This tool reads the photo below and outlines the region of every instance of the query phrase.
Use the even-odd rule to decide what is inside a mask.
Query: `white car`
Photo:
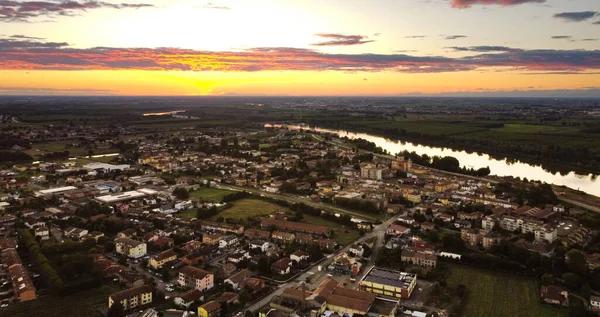
[[[8,307],[8,304],[4,304],[0,305],[1,308],[5,308]]]

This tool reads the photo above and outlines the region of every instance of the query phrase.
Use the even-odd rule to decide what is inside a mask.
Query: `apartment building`
[[[197,289],[203,291],[214,287],[214,275],[207,271],[191,266],[186,266],[181,268],[179,272],[178,282],[181,286],[185,286]]]
[[[167,263],[174,261],[177,259],[177,255],[175,253],[172,249],[170,249],[151,257],[149,261],[149,265],[154,269],[157,270],[161,268]]]
[[[152,303],[152,288],[147,285],[143,285],[145,286],[136,287],[115,293],[109,296],[108,301],[108,309],[116,302],[120,302],[126,311],[131,310],[138,308],[143,307]]]
[[[146,243],[135,240],[128,238],[117,238],[115,241],[115,249],[117,253],[122,254],[128,257],[133,258],[139,258],[145,256],[147,252],[147,247]]]
[[[419,266],[431,268],[435,268],[437,264],[437,256],[433,250],[422,251],[420,250],[403,250],[401,256],[401,261],[405,263]]]

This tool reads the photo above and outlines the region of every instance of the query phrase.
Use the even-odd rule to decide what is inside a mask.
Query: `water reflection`
[[[567,186],[571,188],[580,190],[593,195],[600,196],[600,184],[597,180],[596,175],[590,174],[584,175],[576,173],[572,171],[568,173],[550,172],[545,170],[539,165],[528,164],[514,159],[508,159],[502,160],[496,159],[487,154],[453,150],[448,148],[434,147],[388,139],[364,133],[358,133],[341,130],[336,130],[320,128],[310,128],[303,126],[286,126],[291,129],[308,129],[320,132],[332,133],[342,137],[347,137],[351,139],[361,138],[373,142],[378,146],[392,154],[395,154],[406,150],[410,152],[415,152],[420,155],[426,154],[430,156],[451,156],[457,158],[462,166],[476,169],[485,167],[489,167],[492,175],[526,178],[533,180],[539,180],[544,182]]]

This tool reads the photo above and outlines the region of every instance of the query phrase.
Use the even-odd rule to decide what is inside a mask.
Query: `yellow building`
[[[220,240],[222,236],[219,234],[204,234],[202,238],[202,242],[206,244],[213,245],[218,245]]]
[[[419,193],[408,193],[404,195],[405,198],[410,201],[414,203],[420,203],[421,201],[421,194]]]
[[[221,307],[221,306],[220,302],[219,302],[215,300],[208,302],[198,307],[198,316],[201,317],[215,317],[220,315]]]
[[[147,285],[137,287],[118,292],[109,296],[108,301],[108,309],[116,302],[120,302],[123,307],[126,311],[134,309],[148,305],[152,303],[152,288]]]
[[[384,269],[373,267],[359,284],[360,290],[366,291],[374,294],[405,299],[410,298],[413,290],[416,285],[417,278],[416,274],[402,272]]]
[[[177,256],[172,249],[160,253],[160,254],[150,257],[149,264],[153,269],[157,270],[161,268],[165,264],[176,260]]]

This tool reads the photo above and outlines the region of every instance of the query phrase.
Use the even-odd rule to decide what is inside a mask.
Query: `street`
[[[395,221],[398,217],[393,217],[373,229],[373,230],[357,240],[353,243],[347,245],[319,264],[325,269],[338,255],[347,252],[351,245],[356,243],[360,244],[373,237],[373,236],[377,236],[378,240],[374,247],[369,263],[362,271],[361,276],[364,275],[373,264],[382,244],[387,227]],[[319,274],[318,267],[314,265],[314,267],[298,276],[289,282],[282,284],[274,291],[259,301],[248,307],[248,310],[255,312],[270,302],[274,297],[282,294],[285,288],[300,286],[299,282],[307,281],[305,280],[315,274]],[[356,281],[360,280],[357,276]]]

